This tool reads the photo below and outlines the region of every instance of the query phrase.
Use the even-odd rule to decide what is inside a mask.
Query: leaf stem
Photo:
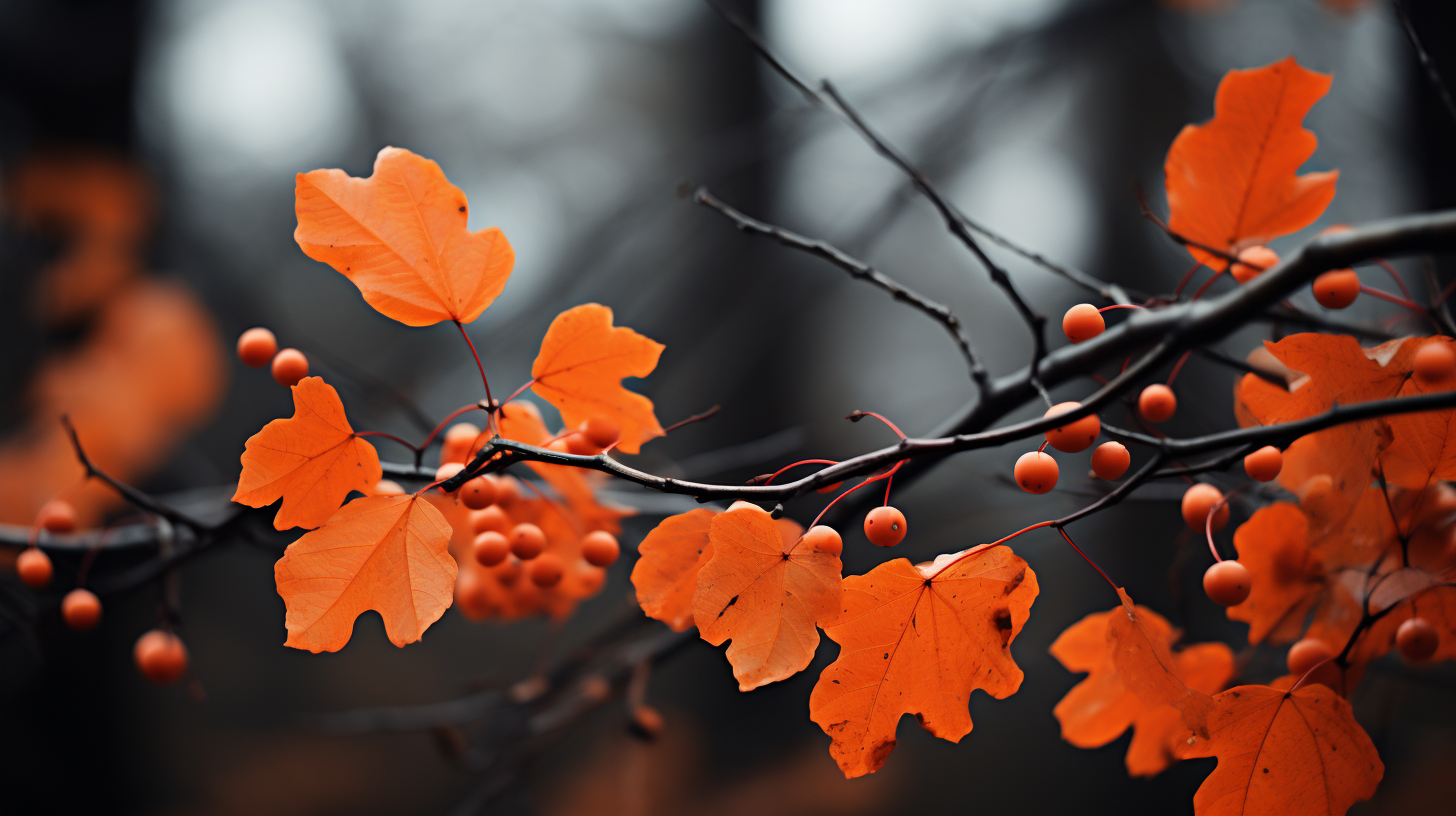
[[[473,342],[466,331],[462,323],[458,320],[453,320],[471,351],[473,357],[477,365],[484,387],[486,394],[486,401],[488,405],[495,405],[494,401],[492,397],[490,387],[479,356]]]

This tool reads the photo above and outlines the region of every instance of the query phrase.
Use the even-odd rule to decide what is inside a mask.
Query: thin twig
[[[972,379],[983,389],[988,383],[988,375],[960,321],[947,306],[931,300],[899,283],[865,262],[853,257],[822,240],[812,239],[753,218],[744,214],[711,194],[706,188],[700,187],[694,193],[693,200],[718,212],[732,221],[739,230],[772,238],[782,244],[826,260],[847,272],[854,278],[866,281],[888,293],[896,300],[908,304],[942,325],[953,338],[967,362]]]
[[[1392,0],[1392,6],[1419,62],[1429,82],[1449,114],[1456,120],[1456,103],[1433,60],[1423,46],[1401,0]]]

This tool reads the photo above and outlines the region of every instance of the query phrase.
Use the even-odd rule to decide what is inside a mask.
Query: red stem
[[[770,484],[773,480],[787,471],[793,468],[808,464],[822,464],[831,465],[838,464],[837,460],[817,459],[807,459],[784,466],[770,476],[763,484],[765,485]]]
[[[534,377],[515,390],[502,404],[509,403],[533,385],[537,381]]]
[[[877,419],[889,427],[902,440],[906,439],[906,435],[893,423],[884,417],[877,413],[868,411],[857,411],[845,418],[854,419],[858,416],[869,416]]]
[[[474,410],[484,410],[477,404],[464,406],[452,412],[443,419],[419,446],[414,449],[417,451],[422,451],[426,450],[434,439],[445,427],[448,423],[467,412]]]
[[[1395,268],[1385,260],[1380,258],[1371,259],[1383,268],[1387,272],[1397,285],[1407,300],[1414,301],[1414,299]]]
[[[1146,306],[1134,304],[1112,304],[1098,309],[1099,313],[1117,309],[1143,309],[1147,308]]]
[[[1183,291],[1197,271],[1205,265],[1201,262],[1196,262],[1185,274],[1176,287],[1174,293],[1174,301],[1180,298]]]
[[[1369,295],[1403,307],[1424,315],[1426,311],[1424,308],[1413,302],[1373,288],[1361,283],[1360,288],[1361,292]]]
[[[415,452],[421,449],[403,439],[390,433],[374,431],[357,431],[353,434],[357,437],[379,437],[388,439],[406,447]]]
[[[858,489],[878,480],[889,478],[904,464],[903,460],[894,465],[890,470],[885,473],[870,477],[858,484],[843,492],[822,509],[809,526],[811,528],[818,524],[827,511],[835,505],[841,499]]]
[[[1190,300],[1198,300],[1214,282],[1220,278],[1224,273],[1223,269],[1208,279],[1195,293]],[[1248,265],[1252,267],[1254,265]]]
[[[1064,528],[1058,527],[1057,530],[1068,544],[1109,583],[1115,593],[1118,589],[1118,585],[1103,571],[1101,567],[1081,550],[1070,537],[1066,532]]]
[[[1179,373],[1191,354],[1191,350],[1184,352],[1172,369],[1165,384],[1171,387]]]
[[[461,323],[457,320],[453,321],[470,348],[473,357],[477,365],[484,387],[486,394],[486,401],[488,405],[494,405],[489,384],[477,351],[471,339]]]

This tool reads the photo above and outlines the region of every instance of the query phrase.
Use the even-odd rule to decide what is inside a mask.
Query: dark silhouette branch
[[[854,278],[866,281],[888,293],[896,300],[908,304],[942,325],[953,338],[967,362],[972,379],[983,389],[988,383],[988,375],[960,321],[947,306],[931,300],[899,283],[865,262],[851,256],[823,240],[812,239],[753,218],[746,215],[715,197],[706,188],[698,187],[693,196],[693,200],[718,212],[732,221],[739,230],[769,237],[784,245],[824,259],[846,271]]]

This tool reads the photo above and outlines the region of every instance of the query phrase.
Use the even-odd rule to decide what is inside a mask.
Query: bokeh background
[[[833,242],[957,310],[996,375],[1026,364],[1031,342],[1005,300],[900,175],[846,128],[785,85],[707,5],[679,0],[432,1],[375,0],[0,1],[0,521],[21,524],[77,475],[55,417],[68,410],[100,460],[158,494],[224,485],[235,480],[244,439],[291,408],[287,390],[233,360],[230,343],[243,328],[266,324],[339,387],[357,427],[421,436],[420,423],[478,398],[475,365],[452,330],[406,328],[372,311],[344,277],[302,255],[293,241],[293,174],[326,166],[365,176],[382,145],[403,146],[436,160],[471,199],[470,227],[501,226],[517,251],[516,271],[500,300],[469,328],[493,380],[510,389],[526,379],[542,332],[559,310],[593,299],[668,348],[655,374],[638,384],[666,424],[719,403],[723,413],[647,446],[641,468],[703,479],[739,480],[806,456],[841,458],[891,441],[885,429],[841,420],[853,408],[884,412],[912,434],[928,432],[973,396],[961,359],[938,326],[823,263],[746,235],[680,194],[700,183],[742,211]],[[1322,221],[1281,249],[1324,227],[1453,204],[1455,129],[1429,89],[1387,3],[1302,0],[899,0],[747,0],[728,3],[805,75],[828,77],[972,217],[1061,262],[1143,291],[1170,291],[1190,260],[1138,214],[1136,188],[1161,209],[1162,157],[1179,127],[1208,118],[1221,74],[1293,56],[1335,80],[1306,122],[1321,138],[1310,169],[1340,168],[1339,195]],[[151,688],[131,668],[131,642],[157,620],[156,587],[109,599],[101,629],[79,636],[60,626],[56,607],[78,564],[58,558],[55,592],[31,594],[9,576],[0,587],[0,774],[5,812],[214,813],[441,813],[454,809],[474,784],[429,734],[325,735],[313,714],[440,701],[529,674],[550,626],[540,619],[499,627],[447,614],[420,644],[395,650],[371,613],[342,652],[316,656],[287,649],[271,570],[282,540],[220,547],[181,571],[182,632],[192,653],[192,679],[181,688]],[[652,674],[647,697],[668,719],[658,742],[629,737],[621,705],[603,707],[521,772],[490,812],[1185,812],[1212,759],[1181,764],[1152,780],[1128,780],[1121,763],[1127,737],[1092,752],[1061,743],[1051,706],[1077,681],[1045,652],[1066,625],[1116,602],[1095,574],[1047,533],[1016,545],[1038,573],[1043,593],[1013,650],[1028,679],[1012,699],[972,698],[975,731],[956,746],[902,722],[899,746],[879,775],[846,783],[806,711],[810,687],[837,648],[826,639],[812,668],[787,682],[740,695],[720,651],[696,642]],[[961,455],[895,492],[914,529],[896,554],[926,561],[1090,502],[1098,493],[1073,456],[1057,493],[1029,498],[1008,480],[1018,448]],[[1376,665],[1354,703],[1388,765],[1379,797],[1354,813],[1449,810],[1444,783],[1456,766],[1456,720],[1450,668],[1414,672],[1393,661]],[[1136,596],[1200,639],[1244,640],[1195,587],[1204,566],[1167,486],[1072,528],[1081,543]],[[627,602],[633,545],[675,503],[624,489],[618,497],[642,507],[606,589],[563,628],[556,653],[585,642]],[[1195,357],[1180,376],[1176,435],[1230,428],[1232,373]],[[1054,317],[1085,296],[1064,281],[994,248],[1037,309]],[[1456,76],[1456,12],[1441,0],[1407,4],[1439,65]],[[1421,331],[1390,307],[1363,303],[1343,316],[1390,333]],[[846,514],[846,572],[861,573],[880,561]],[[1243,676],[1258,682],[1281,673],[1282,652],[1249,650]],[[1289,326],[1257,325],[1223,344],[1236,357]],[[100,489],[77,496],[94,521],[126,514]],[[806,524],[823,503],[818,497],[791,503],[788,514]],[[1399,266],[1420,295],[1418,264]],[[1058,390],[1068,400],[1086,392],[1085,381]]]

